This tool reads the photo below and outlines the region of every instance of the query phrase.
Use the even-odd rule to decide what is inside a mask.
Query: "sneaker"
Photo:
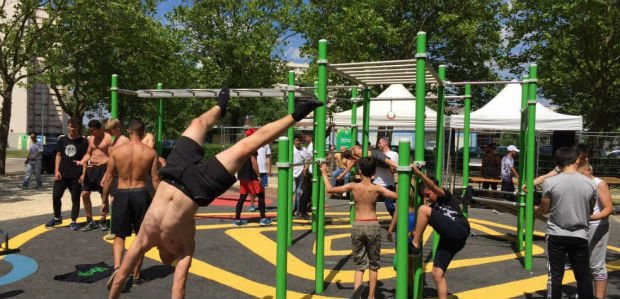
[[[414,256],[420,256],[421,254],[421,248],[416,248],[412,243],[410,247],[409,245],[409,255]]]
[[[76,231],[80,229],[80,225],[75,222],[71,222],[70,227],[71,230]]]
[[[257,210],[255,206],[253,205],[251,205],[249,209],[250,212],[253,212]]]
[[[268,218],[264,218],[262,219],[261,219],[259,223],[261,227],[262,226],[268,226],[272,224],[272,220]]]
[[[247,221],[239,219],[235,220],[232,223],[233,226],[238,227],[243,226],[247,224]]]
[[[98,228],[98,226],[96,222],[91,220],[91,221],[88,222],[81,230],[85,232],[88,231],[94,230],[94,229]]]
[[[28,186],[20,185],[19,188],[24,189],[28,189]]]
[[[53,226],[60,225],[62,222],[62,218],[59,219],[53,218],[45,224],[45,227],[48,228],[55,227]]]
[[[142,284],[146,281],[144,278],[141,277],[135,278],[136,277],[132,278],[132,287],[136,287]]]
[[[100,221],[99,226],[101,231],[106,231],[110,228],[109,227],[107,223],[107,221]]]

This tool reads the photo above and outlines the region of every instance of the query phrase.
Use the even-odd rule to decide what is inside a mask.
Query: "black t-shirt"
[[[59,167],[59,172],[63,178],[77,178],[81,176],[82,172],[82,166],[78,166],[75,162],[81,160],[86,153],[88,148],[88,144],[87,139],[81,136],[75,139],[72,139],[65,135],[59,137],[55,150],[61,154],[61,159]]]
[[[468,220],[464,216],[461,208],[458,202],[453,198],[451,193],[446,189],[444,189],[445,196],[441,197],[438,197],[436,202],[431,205],[431,207],[439,212],[455,221],[459,222],[469,227]]]
[[[238,180],[257,180],[258,178],[252,166],[251,158],[248,158],[244,164],[241,167],[238,172],[237,176]],[[257,157],[258,156],[258,152],[254,152],[253,154],[252,152],[252,156]]]

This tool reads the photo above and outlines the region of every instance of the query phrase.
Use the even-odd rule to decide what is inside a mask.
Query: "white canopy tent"
[[[504,130],[519,131],[521,119],[521,100],[522,88],[520,84],[507,84],[494,98],[483,107],[475,111],[470,113],[470,128],[473,130]],[[536,131],[581,131],[583,128],[583,121],[582,116],[576,116],[557,113],[545,107],[541,104],[537,102],[536,109]],[[464,128],[464,115],[454,115],[450,117],[450,127],[455,128]]]
[[[392,84],[376,98],[382,101],[370,101],[370,127],[390,126],[394,127],[414,129],[415,125],[416,104],[414,96],[401,84]],[[426,105],[425,114],[425,128],[434,130],[436,126],[436,122],[437,112]],[[345,126],[351,124],[351,110],[347,110],[339,113],[335,113],[333,120],[336,125]],[[363,106],[358,103],[357,114],[357,123],[359,127],[363,124]],[[388,118],[388,112],[393,112],[396,116],[392,119]],[[404,99],[412,99],[410,100],[402,100]],[[395,99],[392,101],[388,100]]]

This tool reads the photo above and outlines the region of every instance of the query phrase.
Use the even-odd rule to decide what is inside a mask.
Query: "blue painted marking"
[[[38,270],[38,265],[36,261],[28,257],[22,255],[16,254],[12,254],[5,256],[3,260],[12,265],[12,268],[10,272],[0,278],[0,286],[6,285],[20,280],[31,275]]]

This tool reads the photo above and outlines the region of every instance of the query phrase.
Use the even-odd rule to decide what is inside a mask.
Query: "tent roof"
[[[521,102],[522,87],[518,84],[507,84],[494,98],[483,107],[475,111],[470,113],[470,129],[502,130],[520,130]],[[583,128],[582,116],[576,116],[557,113],[545,107],[541,103],[536,103],[536,130],[539,131],[581,131]],[[454,115],[450,117],[450,127],[455,128],[463,128],[464,119],[464,115]]]
[[[377,97],[383,101],[370,101],[370,127],[376,127],[381,126],[406,127],[413,128],[415,124],[415,109],[416,111],[415,97],[401,84],[392,84]],[[337,125],[351,125],[351,110],[347,110],[339,113],[334,113],[334,122]],[[436,124],[436,111],[426,106],[425,111],[425,126],[431,128],[435,128]],[[363,106],[357,107],[357,124],[362,126],[363,118]],[[391,111],[395,113],[395,119],[390,119],[386,116]],[[384,100],[395,99],[394,101],[386,101]],[[403,99],[412,99],[410,100],[401,100]]]

